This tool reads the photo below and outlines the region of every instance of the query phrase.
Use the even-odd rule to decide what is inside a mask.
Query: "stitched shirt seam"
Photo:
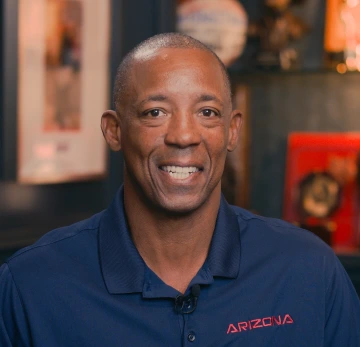
[[[25,317],[26,317],[25,312],[25,307],[21,293],[16,282],[12,271],[8,263],[6,263],[8,269],[11,276],[11,279],[14,284],[16,291],[18,297]],[[30,326],[29,328],[29,323],[27,319],[26,318],[26,323],[29,333],[29,334],[32,341]]]
[[[268,220],[266,221],[259,217],[255,216],[245,216],[240,212],[236,212],[235,210],[235,213],[237,216],[245,221],[255,220],[269,225],[284,228],[288,228],[298,230],[302,229],[290,223],[284,225],[281,223],[276,223],[276,221],[272,220]]]
[[[80,234],[80,233],[84,231],[95,230],[99,228],[99,226],[95,226],[97,227],[82,229],[77,231],[75,234],[67,236],[61,239],[57,240],[44,244],[39,245],[35,245],[29,249],[25,250],[20,253],[16,255],[15,255],[5,262],[8,264],[9,267],[9,262],[10,262],[20,256],[30,251],[34,250],[38,248],[47,246],[63,241],[76,236]]]

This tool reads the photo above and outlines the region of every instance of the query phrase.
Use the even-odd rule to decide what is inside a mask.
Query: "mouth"
[[[166,172],[172,177],[176,179],[182,180],[186,179],[195,173],[201,171],[201,169],[197,167],[193,166],[184,167],[178,166],[159,166],[160,170]]]

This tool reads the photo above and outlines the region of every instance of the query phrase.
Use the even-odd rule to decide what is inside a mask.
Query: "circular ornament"
[[[248,19],[245,11],[242,5],[236,0],[193,0],[182,3],[178,6],[177,15],[177,30],[182,33],[186,34],[200,41],[209,47],[216,53],[226,66],[230,65],[234,61],[240,56],[244,49],[246,42]]]

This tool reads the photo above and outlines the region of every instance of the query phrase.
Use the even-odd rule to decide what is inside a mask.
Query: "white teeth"
[[[164,171],[168,172],[170,175],[172,177],[176,179],[185,179],[189,177],[192,173],[199,171],[199,169],[195,167],[189,167],[171,166],[163,166],[160,168]]]
[[[192,174],[188,173],[177,173],[169,172],[170,176],[176,179],[185,179],[187,178]]]

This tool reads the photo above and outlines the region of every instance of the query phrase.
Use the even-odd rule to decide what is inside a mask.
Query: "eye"
[[[210,117],[219,116],[219,113],[211,109],[204,109],[199,113],[208,118]]]
[[[157,117],[165,115],[165,113],[159,109],[154,109],[144,112],[144,115],[154,117],[152,118],[157,118]]]

